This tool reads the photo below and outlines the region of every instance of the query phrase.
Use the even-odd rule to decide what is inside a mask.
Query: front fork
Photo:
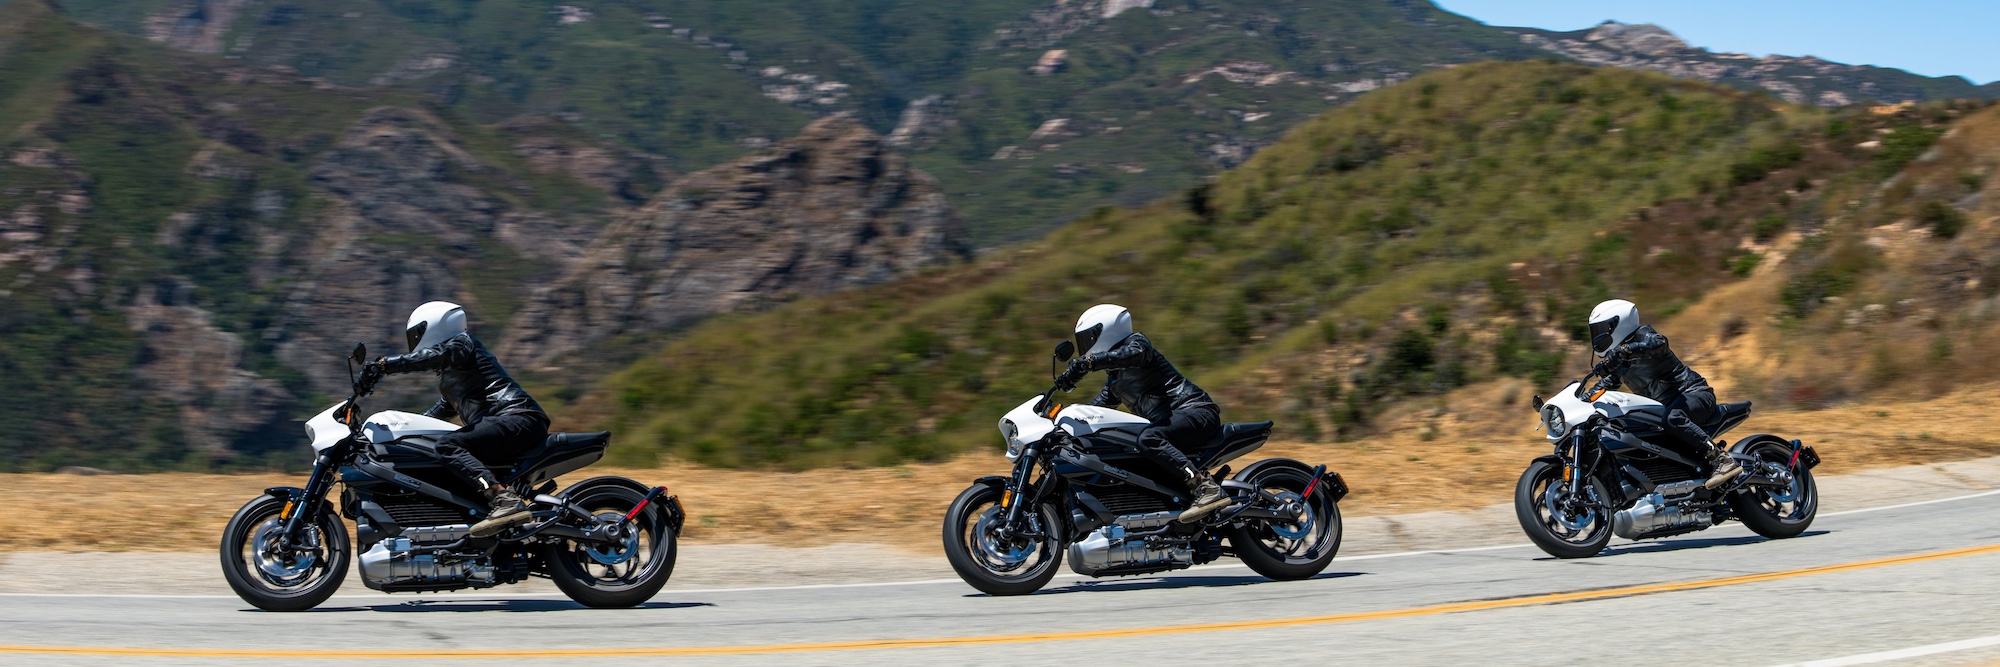
[[[280,542],[282,546],[289,547],[298,542],[298,537],[303,529],[318,517],[324,503],[324,497],[334,482],[333,478],[339,466],[332,449],[320,453],[316,458],[313,471],[306,487],[301,493],[289,498],[280,516],[283,521]]]
[[[1003,536],[1012,536],[1020,518],[1021,507],[1024,503],[1018,502],[1025,489],[1034,466],[1035,461],[1040,455],[1038,448],[1031,446],[1017,458],[1015,468],[1004,490],[1001,504],[1005,514],[1005,519],[1000,529]]]

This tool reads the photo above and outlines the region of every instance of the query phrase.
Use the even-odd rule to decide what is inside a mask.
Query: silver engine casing
[[[1159,566],[1164,569],[1193,564],[1193,550],[1185,546],[1173,546],[1162,549],[1149,548],[1143,539],[1113,546],[1129,532],[1156,529],[1175,520],[1179,513],[1172,511],[1118,516],[1110,524],[1093,531],[1083,539],[1071,544],[1068,549],[1068,564],[1075,573],[1087,576],[1096,576],[1108,570],[1133,566]]]
[[[392,585],[402,587],[406,584],[435,584],[441,587],[458,587],[473,583],[490,583],[493,579],[493,568],[468,560],[441,560],[430,553],[428,549],[458,541],[468,533],[470,525],[407,528],[399,535],[379,541],[359,556],[359,571],[364,584],[370,588],[379,590]]]
[[[1671,530],[1706,527],[1712,523],[1712,514],[1706,510],[1686,510],[1677,505],[1668,504],[1662,493],[1652,493],[1643,497],[1631,508],[1613,514],[1612,527],[1615,535],[1627,539],[1639,539],[1645,535]],[[1695,481],[1692,485],[1699,486],[1701,482]],[[1669,489],[1664,484],[1660,489]]]

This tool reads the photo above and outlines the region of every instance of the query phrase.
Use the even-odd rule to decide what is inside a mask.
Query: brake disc
[[[1580,531],[1591,523],[1595,516],[1594,512],[1575,513],[1570,507],[1574,504],[1565,500],[1566,481],[1550,485],[1544,493],[1544,506],[1555,521],[1573,531]]]
[[[1029,540],[1009,540],[1013,545],[1003,544],[996,534],[998,526],[1004,519],[1004,511],[996,505],[982,513],[974,528],[977,545],[984,556],[1001,571],[1011,570],[1019,566],[1032,556],[1035,550],[1035,543]],[[1028,521],[1035,522],[1037,517],[1030,516]]]
[[[278,545],[283,520],[276,516],[258,525],[253,532],[252,553],[261,576],[271,583],[281,587],[288,587],[297,585],[310,575],[318,560],[316,552],[310,550],[288,549],[281,550]],[[304,529],[303,536],[310,546],[317,547],[317,531],[309,526]]]
[[[1304,503],[1302,496],[1297,493],[1287,491],[1274,495],[1282,500],[1284,505],[1290,506],[1296,503],[1301,507],[1301,512],[1296,521],[1290,524],[1280,524],[1274,522],[1267,524],[1272,532],[1279,537],[1289,540],[1299,540],[1311,533],[1314,522],[1313,508],[1310,503]]]
[[[606,516],[618,522],[617,534],[613,539],[617,545],[616,549],[606,550],[601,547],[609,542],[594,542],[585,547],[585,553],[594,560],[605,565],[617,565],[632,559],[639,550],[639,532],[632,523],[624,520],[622,516],[614,513],[598,515],[598,521],[607,523]]]

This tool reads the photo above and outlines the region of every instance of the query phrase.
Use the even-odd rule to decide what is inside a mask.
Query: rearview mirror
[[[1541,410],[1545,403],[1543,398],[1539,394],[1533,395],[1532,402],[1533,408],[1538,411]]]
[[[365,343],[358,343],[351,352],[350,359],[356,363],[365,363],[367,357]]]
[[[1059,343],[1054,349],[1051,378],[1060,376],[1064,369],[1064,364],[1074,356],[1076,350],[1075,345],[1070,341],[1066,340]]]

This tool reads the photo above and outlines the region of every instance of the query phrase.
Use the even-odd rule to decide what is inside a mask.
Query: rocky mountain
[[[467,304],[477,331],[494,345],[509,339],[515,317],[546,327],[551,290],[577,267],[602,267],[623,248],[658,263],[634,263],[634,289],[655,290],[672,279],[686,301],[699,281],[727,288],[688,316],[888,278],[957,256],[957,220],[927,179],[849,119],[826,120],[809,135],[732,169],[720,168],[666,188],[674,173],[661,159],[598,140],[557,117],[521,115],[483,124],[439,105],[423,90],[404,85],[360,88],[163,46],[79,25],[40,0],[15,0],[0,7],[0,130],[0,371],[12,385],[0,405],[0,425],[17,435],[0,446],[0,469],[38,469],[78,463],[121,469],[299,464],[296,420],[345,394],[348,378],[339,358],[358,340],[380,354],[401,350],[401,324],[414,304],[440,298]],[[427,404],[421,382],[391,383],[373,399],[383,407]],[[769,259],[765,265],[724,265],[705,247]],[[635,312],[620,334],[648,334],[652,321]]]
[[[814,119],[845,112],[898,143],[967,217],[969,239],[978,247],[1026,239],[1107,202],[1136,203],[1165,195],[1240,161],[1291,126],[1353,96],[1435,67],[1486,59],[1538,57],[1540,50],[1421,0],[996,0],[968,4],[799,0],[684,0],[592,1],[321,0],[309,3],[226,0],[61,0],[81,20],[175,46],[354,86],[401,84],[423,91],[442,108],[483,124],[526,113],[562,119],[592,135],[689,173],[733,160],[793,134]]]
[[[1718,53],[1690,46],[1664,28],[1649,24],[1627,24],[1609,21],[1590,29],[1562,32],[1509,27],[1524,43],[1588,64],[1655,71],[1677,77],[1702,80],[1769,92],[1791,103],[1834,107],[1868,101],[1893,102],[1964,98],[2000,98],[2000,83],[1976,86],[1960,76],[1927,77],[1896,69],[1836,63],[1809,56],[1800,57],[1776,55],[1758,57],[1737,53]]]
[[[1595,64],[1652,70],[1761,90],[1804,104],[2000,96],[2000,88],[1807,58],[1759,58],[1694,50],[1657,27],[1614,24],[1568,33],[1487,26],[1440,9],[1428,0],[991,0],[971,4],[797,0],[647,0],[593,1],[319,0],[311,3],[226,0],[61,0],[81,19],[167,44],[356,86],[401,84],[424,90],[438,105],[483,123],[528,113],[560,118],[607,142],[659,158],[676,171],[695,171],[734,159],[792,134],[815,118],[846,112],[897,143],[966,215],[969,240],[979,248],[1026,240],[1107,203],[1130,206],[1164,196],[1241,162],[1298,123],[1364,93],[1433,69],[1489,59],[1567,58]]]
[[[612,338],[670,331],[708,316],[796,297],[885,282],[924,268],[964,259],[963,223],[947,205],[935,182],[887,147],[884,139],[848,115],[835,115],[808,125],[801,134],[747,157],[681,178],[639,210],[625,214],[605,229],[559,280],[533,292],[509,328],[503,356],[522,364],[545,364]]]

